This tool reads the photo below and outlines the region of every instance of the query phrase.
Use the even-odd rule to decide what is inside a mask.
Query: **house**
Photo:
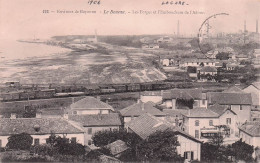
[[[177,153],[181,155],[183,157],[188,160],[196,160],[200,161],[201,157],[201,142],[197,139],[186,133],[180,130],[171,124],[164,120],[158,118],[150,114],[144,114],[126,124],[126,128],[128,132],[132,132],[136,133],[139,137],[143,139],[147,139],[149,136],[157,131],[163,131],[168,129],[172,130],[176,133],[177,139],[180,145],[178,146],[177,147]]]
[[[230,70],[228,71],[233,70],[237,67],[238,67],[238,64],[236,63],[227,63],[226,66],[226,70]]]
[[[206,74],[212,75],[212,76],[217,74],[217,69],[215,67],[205,66],[207,67],[202,67],[199,71],[198,69],[198,73],[205,75],[208,75]]]
[[[244,54],[238,54],[240,55],[236,55],[236,59],[240,60],[239,61],[243,60],[247,60],[248,58],[248,56]]]
[[[162,97],[163,91],[143,91],[145,92],[141,92],[140,95],[140,100],[145,103],[150,101],[154,103],[161,103],[162,101]]]
[[[163,103],[167,108],[178,109],[178,107],[182,107],[182,104],[179,102],[178,101],[182,99],[183,100],[194,100],[193,107],[202,107],[207,108],[207,106],[206,93],[203,93],[201,89],[171,89],[173,90],[165,91],[163,93]]]
[[[66,119],[60,117],[58,118],[43,118],[42,119],[41,114],[37,113],[36,118],[16,118],[16,114],[11,114],[11,118],[1,118],[0,121],[0,147],[5,147],[8,142],[8,137],[14,134],[26,133],[30,134],[33,138],[33,145],[42,144],[46,143],[46,139],[48,139],[51,134],[55,134],[55,135],[63,137],[64,136],[67,138],[71,139],[71,141],[74,141],[81,144],[84,144],[84,131],[81,127],[76,125],[72,122]]]
[[[87,115],[94,114],[108,114],[114,111],[114,110],[111,106],[106,103],[103,102],[96,98],[88,96],[70,105],[70,107],[69,114],[82,115],[89,114]]]
[[[201,58],[195,59],[191,58],[187,58],[187,59],[181,61],[181,65],[179,66],[184,67],[189,67],[187,66],[196,67],[201,67],[206,66],[215,67],[216,61],[218,60],[214,59],[207,59]]]
[[[148,37],[144,37],[140,39],[140,42],[146,44],[152,43],[156,42],[155,39]]]
[[[159,38],[157,41],[157,43],[167,43],[172,42],[173,39],[168,36],[166,36]]]
[[[252,100],[252,105],[255,106],[260,106],[260,82],[255,82],[243,89],[244,92],[249,93],[251,94]]]
[[[159,49],[160,48],[158,44],[143,44],[142,47],[142,49]]]
[[[109,149],[111,153],[114,157],[119,157],[122,153],[128,149],[129,149],[127,145],[124,141],[120,140],[117,140],[105,146],[105,148]]]
[[[251,145],[253,145],[255,147],[260,147],[260,122],[258,121],[248,121],[239,128],[239,136],[242,140],[243,141],[248,144]]]
[[[234,93],[216,92],[208,92],[207,95],[207,100],[209,105],[212,105],[217,104],[222,105],[228,107],[237,114],[238,118],[238,122],[243,123],[246,121],[249,121],[251,117],[251,109],[252,101],[251,94],[247,93]]]
[[[177,59],[176,62],[173,57],[169,56],[164,56],[166,57],[160,57],[160,61],[162,65],[167,67],[170,66],[174,66],[175,64],[179,64],[178,63]]]
[[[176,127],[182,129],[183,125],[183,117],[182,112],[186,112],[188,110],[182,109],[177,109],[179,110],[175,109],[174,110],[172,109],[163,109],[163,111],[166,115],[165,120],[172,124]]]
[[[184,118],[183,121],[183,131],[184,131],[198,139],[202,141],[203,141],[207,142],[210,137],[214,135],[216,135],[220,132],[223,133],[225,139],[224,140],[227,138],[235,138],[235,134],[237,130],[238,130],[236,125],[237,119],[236,113],[229,109],[219,105],[215,105],[213,106],[212,106],[207,109],[201,108],[197,108],[186,110],[186,112],[182,112]],[[219,128],[220,125],[225,125],[226,127],[222,129]]]
[[[127,107],[121,110],[120,111],[121,114],[123,118],[124,123],[128,122],[136,118],[145,113],[148,113],[161,119],[164,119],[166,114],[161,111],[153,106],[155,106],[155,104],[153,102],[149,102],[151,101],[145,103],[140,101],[140,102]]]
[[[102,114],[82,115],[70,115],[66,114],[63,116],[71,121],[77,122],[75,124],[82,127],[84,131],[84,144],[90,146],[91,148],[95,148],[95,147],[92,141],[92,137],[96,132],[106,130],[112,130],[117,129],[117,131],[122,124],[120,119],[119,114],[115,113],[111,113],[109,114]]]

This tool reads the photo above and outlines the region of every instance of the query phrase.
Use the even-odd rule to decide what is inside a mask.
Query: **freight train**
[[[37,99],[42,99],[60,97],[70,97],[74,96],[93,95],[98,95],[114,93],[133,92],[149,91],[158,90],[162,90],[176,88],[192,88],[193,86],[192,82],[151,82],[149,83],[142,83],[120,84],[110,84],[95,86],[85,86],[81,85],[79,86],[75,85],[71,86],[52,86],[49,89],[35,90],[34,89],[30,90],[29,89],[23,90],[21,85],[20,91],[11,92],[3,93],[0,96],[1,100],[4,101],[13,101]]]

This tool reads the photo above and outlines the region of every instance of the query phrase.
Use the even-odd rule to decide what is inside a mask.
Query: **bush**
[[[45,156],[47,155],[52,156],[56,154],[58,154],[58,153],[57,149],[53,147],[49,144],[43,144],[41,145],[37,145],[32,147],[31,150],[32,152],[36,154]]]
[[[8,142],[6,146],[8,149],[25,150],[30,150],[31,146],[33,142],[33,138],[28,134],[26,133],[22,133],[20,134],[10,135],[12,136],[8,137]]]

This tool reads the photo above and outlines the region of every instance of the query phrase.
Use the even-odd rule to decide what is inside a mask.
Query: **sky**
[[[254,32],[256,27],[256,20],[258,19],[260,24],[260,0],[182,0],[189,5],[182,6],[178,5],[160,5],[164,0],[100,0],[101,5],[89,5],[87,0],[4,0],[0,0],[0,39],[14,39],[43,38],[47,38],[58,35],[93,35],[96,28],[98,35],[130,35],[153,34],[173,34],[177,32],[177,22],[179,19],[180,25],[180,35],[196,35],[203,21],[210,16],[219,13],[228,13],[228,16],[222,15],[210,20],[212,31],[219,32],[237,32],[244,28],[244,20],[246,20],[247,30]],[[197,11],[202,12],[202,14],[132,14],[133,10],[138,11],[142,10],[151,12],[161,10],[184,12]],[[96,11],[96,14],[65,14],[57,13],[57,10],[65,10],[70,11],[81,10]],[[104,10],[126,11],[126,14],[104,14]],[[55,12],[47,14],[42,13],[43,10],[49,10]]]

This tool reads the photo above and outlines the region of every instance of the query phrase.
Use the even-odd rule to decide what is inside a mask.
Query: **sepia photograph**
[[[150,162],[206,163],[215,162],[260,163],[260,15],[260,0],[11,0],[0,0],[0,162],[95,162],[99,163]]]

